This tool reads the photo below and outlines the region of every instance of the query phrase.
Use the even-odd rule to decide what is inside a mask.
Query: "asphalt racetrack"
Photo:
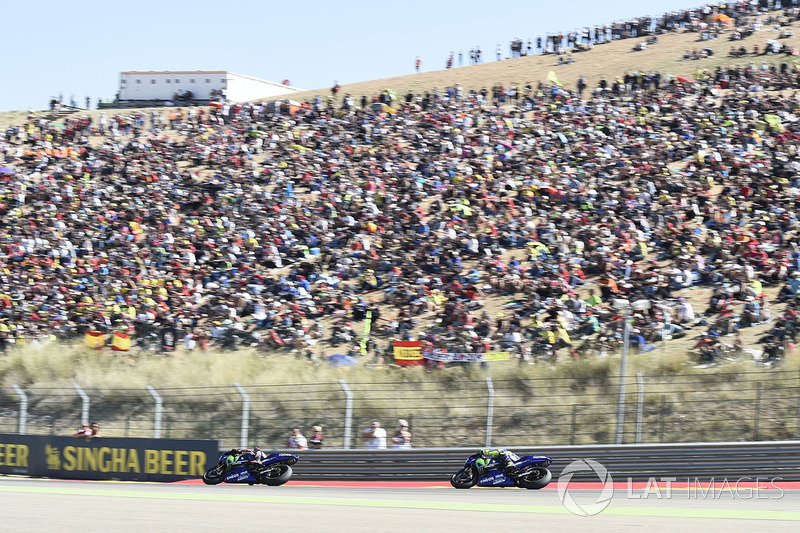
[[[757,498],[747,491],[718,491],[700,495],[684,488],[672,489],[669,498],[664,490],[645,498],[628,496],[629,491],[618,487],[607,508],[597,515],[585,517],[572,514],[562,505],[554,485],[538,492],[518,489],[485,489],[455,490],[440,484],[360,484],[353,486],[315,485],[311,482],[297,482],[279,487],[236,485],[207,486],[195,483],[84,482],[6,477],[0,477],[0,500],[4,507],[3,531],[26,532],[79,531],[84,532],[203,531],[281,531],[296,530],[353,532],[402,530],[415,532],[442,531],[533,531],[552,526],[560,532],[616,532],[641,528],[651,531],[687,531],[704,526],[709,531],[800,531],[800,490],[760,491]],[[594,489],[570,489],[576,503],[595,503],[601,491]]]

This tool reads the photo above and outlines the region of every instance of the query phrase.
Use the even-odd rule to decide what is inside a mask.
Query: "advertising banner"
[[[168,482],[202,477],[203,473],[217,463],[219,455],[218,441],[201,440],[115,438],[78,439],[69,437],[12,435],[0,434],[0,474],[9,474],[68,479],[149,481]]]

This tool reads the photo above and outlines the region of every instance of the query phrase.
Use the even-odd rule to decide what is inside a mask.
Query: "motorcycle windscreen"
[[[498,471],[494,470],[485,474],[480,477],[477,485],[484,487],[498,487],[515,486],[515,483],[502,473]]]
[[[259,482],[252,475],[248,470],[242,467],[238,467],[229,473],[225,478],[225,482],[230,483],[240,483]]]

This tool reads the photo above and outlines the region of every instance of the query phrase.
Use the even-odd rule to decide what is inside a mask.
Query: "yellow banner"
[[[498,351],[493,352],[488,352],[483,354],[483,361],[489,362],[492,361],[500,361],[509,360],[511,356],[510,352]]]
[[[396,341],[394,344],[393,352],[395,360],[404,360],[408,361],[415,360],[422,360],[423,358],[421,350],[421,343],[418,341],[414,342],[410,341]]]
[[[85,345],[93,349],[101,349],[105,345],[105,341],[104,334],[100,332],[87,332],[84,339]]]
[[[120,332],[116,332],[113,336],[111,345],[113,350],[118,351],[128,351],[131,346],[131,339],[129,335]]]

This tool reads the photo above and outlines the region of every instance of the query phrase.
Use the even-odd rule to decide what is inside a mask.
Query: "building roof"
[[[228,74],[228,71],[203,71],[197,70],[195,71],[124,71],[119,74],[122,75],[139,75],[168,74],[172,75],[176,74],[180,75],[185,74]]]
[[[298,92],[303,90],[303,89],[280,83],[247,75],[243,75],[227,71],[199,71],[124,71],[119,74],[122,76],[139,75],[143,76],[164,75],[188,75],[186,74],[202,75],[221,74],[234,76],[262,83],[281,87],[293,92]]]

